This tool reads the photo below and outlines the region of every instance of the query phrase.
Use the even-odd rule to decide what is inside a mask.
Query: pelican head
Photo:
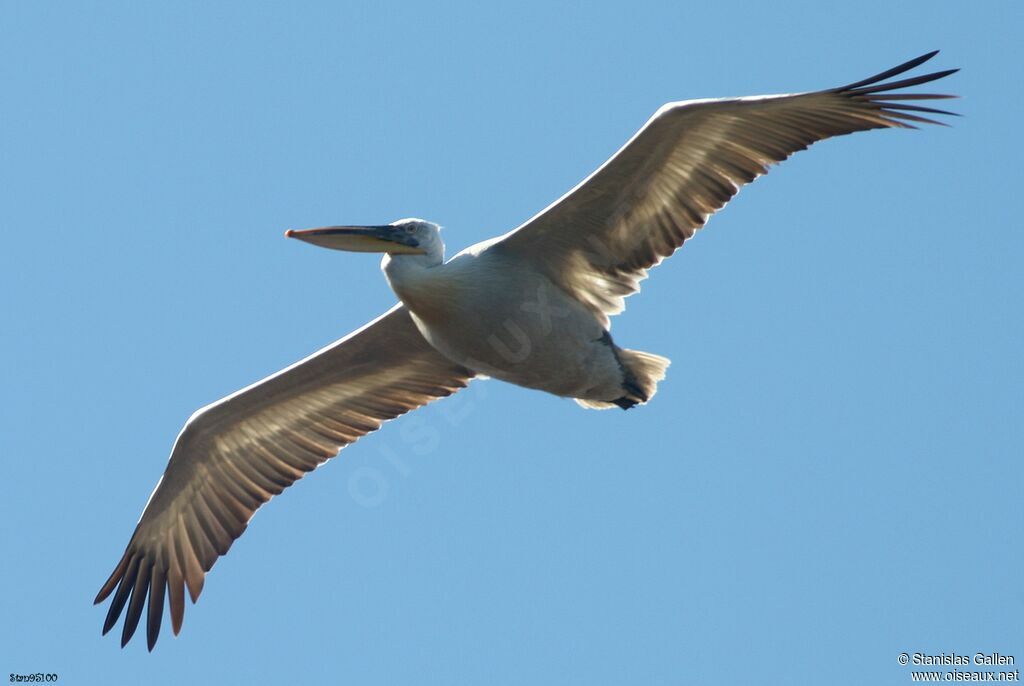
[[[286,237],[295,238],[320,247],[355,252],[364,252],[387,253],[391,255],[430,255],[436,252],[443,254],[443,244],[440,238],[440,227],[435,223],[413,218],[406,218],[384,225],[354,226],[347,225],[322,227],[302,230],[289,230],[284,233]]]

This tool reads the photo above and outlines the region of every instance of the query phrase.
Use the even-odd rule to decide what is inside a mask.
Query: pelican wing
[[[102,631],[106,633],[116,624],[127,602],[121,645],[125,645],[135,631],[148,596],[147,637],[150,651],[158,638],[166,591],[175,635],[183,621],[185,585],[194,603],[202,591],[205,575],[245,529],[251,517],[261,505],[358,438],[379,428],[383,422],[465,387],[474,373],[440,355],[422,338],[405,307],[398,304],[386,314],[326,348],[280,372],[198,411],[186,424],[175,442],[165,473],[155,488],[121,559],[95,600],[98,604],[116,590]]]
[[[891,91],[937,80],[958,70],[947,70],[895,81],[884,81],[918,66],[935,55],[936,51],[861,81],[834,89],[797,94],[680,102],[665,104],[615,155],[579,185],[494,245],[496,250],[519,255],[542,267],[548,276],[589,307],[607,328],[608,317],[624,310],[624,298],[639,290],[639,282],[647,276],[647,270],[675,251],[736,194],[740,187],[767,172],[769,166],[820,140],[857,131],[890,127],[916,128],[907,122],[939,123],[920,115],[953,113],[899,101],[938,99],[956,96]]]

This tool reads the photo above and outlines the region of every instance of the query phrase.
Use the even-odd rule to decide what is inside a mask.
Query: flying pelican
[[[885,82],[930,60],[936,51],[844,87],[794,94],[667,103],[605,164],[566,194],[509,234],[473,245],[446,262],[438,225],[413,218],[375,226],[337,226],[286,232],[287,236],[328,249],[385,253],[381,269],[401,302],[372,322],[292,366],[193,413],[177,437],[164,474],[153,491],[123,555],[94,601],[98,604],[114,592],[102,631],[107,634],[128,604],[121,640],[122,648],[134,634],[148,596],[147,641],[151,651],[159,635],[166,593],[174,633],[181,631],[186,586],[193,604],[202,592],[205,575],[239,537],[259,506],[350,444],[395,417],[465,387],[475,376],[488,376],[573,399],[586,408],[630,408],[650,401],[670,362],[665,357],[618,347],[609,334],[609,317],[624,310],[624,298],[637,291],[648,270],[676,251],[745,185],[797,151],[825,138],[878,128],[916,128],[907,122],[940,123],[920,115],[953,113],[903,102],[956,96],[892,91],[934,81],[958,71],[954,69]]]

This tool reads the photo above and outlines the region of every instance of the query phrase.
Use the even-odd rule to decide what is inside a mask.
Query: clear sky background
[[[898,653],[1002,652],[1024,661],[1022,382],[1024,207],[1020,185],[1024,6],[1020,2],[942,3],[534,3],[350,6],[346,3],[0,3],[0,80],[2,84],[0,456],[4,480],[0,673],[58,673],[61,683],[452,684],[910,683]],[[583,411],[572,402],[490,381],[387,425],[270,503],[212,572],[178,639],[166,628],[152,655],[139,635],[125,650],[99,632],[106,609],[90,603],[121,554],[180,427],[193,410],[276,370],[363,324],[394,303],[374,257],[319,250],[281,237],[285,228],[423,217],[443,224],[450,253],[516,226],[591,172],[667,100],[813,90],[855,81],[935,48],[944,50],[928,67],[964,69],[934,89],[962,94],[953,128],[865,133],[819,144],[744,190],[698,237],[656,271],[613,326],[618,343],[675,360],[653,403],[630,413]]]

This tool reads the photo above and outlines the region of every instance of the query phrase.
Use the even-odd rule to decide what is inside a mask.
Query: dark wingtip
[[[132,637],[139,623],[151,582],[151,576],[152,564],[144,557],[140,562],[139,569],[134,582],[131,593],[131,598],[128,604],[123,626],[121,642],[123,648]]]
[[[148,651],[152,652],[158,638],[161,629],[166,587],[166,577],[161,567],[157,566],[154,571],[154,578],[150,585],[148,611],[146,620],[147,626],[147,641]]]
[[[105,600],[118,585],[122,578],[128,564],[129,558],[127,549],[113,571],[108,578],[99,591],[94,601],[94,605],[100,603]]]
[[[133,556],[130,562],[126,562],[126,567],[117,585],[117,589],[109,606],[103,627],[103,635],[109,632],[119,619],[135,583],[138,570],[139,558]],[[122,569],[119,564],[118,570]]]
[[[875,110],[884,117],[884,123],[878,122],[883,126],[917,129],[911,122],[949,126],[947,123],[924,117],[913,113],[933,114],[945,116],[961,116],[957,113],[936,108],[923,106],[907,102],[950,98],[955,96],[945,94],[904,92],[905,89],[939,80],[959,72],[958,67],[894,80],[889,80],[909,71],[934,57],[939,51],[935,50],[876,75],[829,92]]]
[[[871,82],[866,85],[858,87],[843,87],[842,92],[853,95],[862,94],[869,95],[903,88],[907,88],[944,78],[959,71],[959,69],[951,69],[930,73],[919,76],[892,82],[881,83]]]
[[[931,59],[940,52],[938,49],[925,54],[867,78],[835,89],[837,91],[848,91],[878,84],[886,79],[905,73],[917,67]],[[942,73],[943,76],[953,72]],[[941,76],[935,76],[935,78],[941,78]]]

